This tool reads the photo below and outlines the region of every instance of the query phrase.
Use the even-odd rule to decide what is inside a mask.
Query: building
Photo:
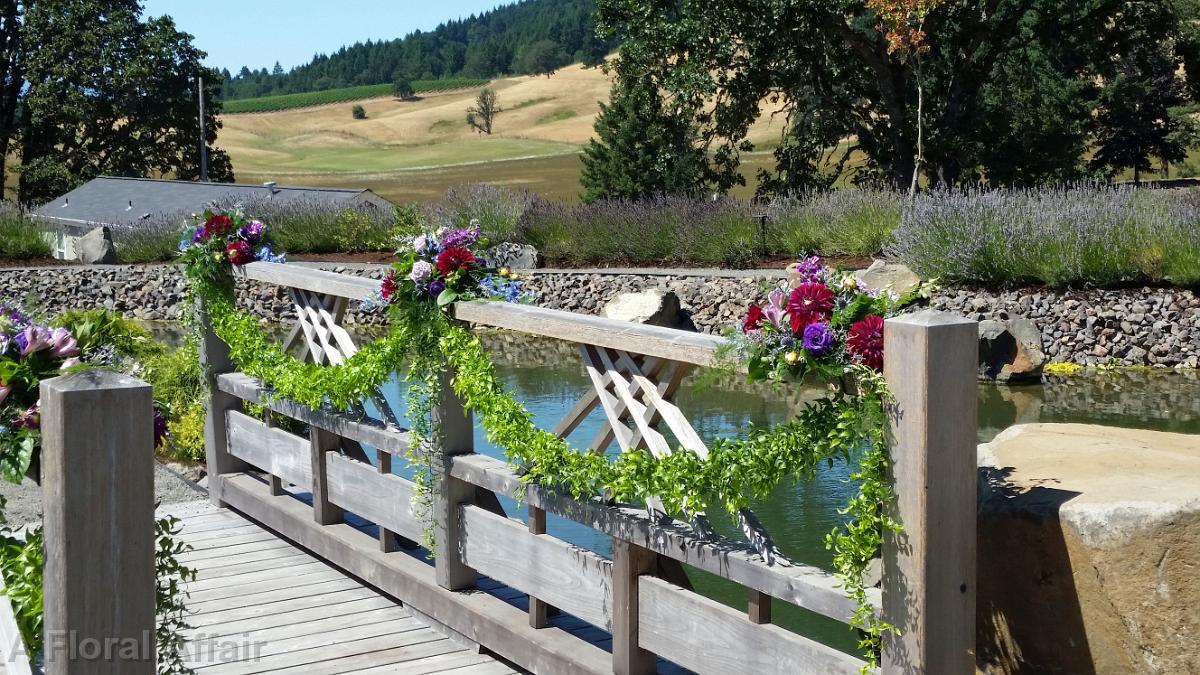
[[[35,209],[32,215],[45,221],[52,233],[55,256],[61,259],[76,258],[75,243],[80,236],[100,226],[106,226],[113,230],[157,226],[177,219],[180,225],[189,214],[201,212],[212,205],[305,204],[351,208],[377,208],[390,213],[394,205],[367,189],[318,188],[281,186],[274,183],[258,185],[100,176]]]

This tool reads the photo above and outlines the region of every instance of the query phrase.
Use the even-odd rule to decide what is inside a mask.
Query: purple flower
[[[40,418],[39,401],[23,412],[13,421],[13,425],[18,428],[37,429],[40,427]]]
[[[820,283],[825,281],[826,269],[823,264],[822,259],[818,256],[813,256],[793,264],[788,269],[789,275],[793,280],[793,285],[797,285],[803,283]]]
[[[15,341],[19,348],[19,355],[23,357],[46,349],[51,346],[51,332],[45,327],[34,325],[30,325],[15,336]]]
[[[247,224],[238,229],[238,236],[252,244],[256,243],[265,231],[265,225],[260,221],[256,220],[252,220]]]
[[[207,228],[202,225],[197,227],[193,233],[192,238],[192,243],[198,243],[202,241],[207,238]]]
[[[166,418],[162,413],[158,406],[154,406],[153,413],[153,421],[155,445],[156,448],[161,448],[168,434],[168,422]]]
[[[785,315],[788,296],[782,289],[774,289],[768,296],[768,301],[767,305],[764,309],[765,316],[776,329],[782,329]]]
[[[4,401],[12,391],[12,386],[0,384],[0,404]]]
[[[76,341],[68,330],[61,328],[54,328],[50,336],[50,341],[51,353],[54,357],[66,359],[78,355],[80,350]]]
[[[480,226],[478,221],[472,221],[470,228],[457,228],[449,230],[441,239],[442,247],[445,248],[460,247],[465,248],[475,244],[478,240],[480,233]]]
[[[445,282],[440,279],[436,279],[429,284],[428,292],[430,296],[437,297],[446,287]]]
[[[826,356],[833,348],[836,342],[836,336],[828,323],[822,321],[809,324],[804,329],[802,340],[804,348],[813,356],[818,358]]]

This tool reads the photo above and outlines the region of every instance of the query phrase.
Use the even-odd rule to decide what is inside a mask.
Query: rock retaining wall
[[[983,289],[947,289],[932,300],[933,307],[980,319],[1031,318],[1043,334],[1046,354],[1052,362],[1105,363],[1193,367],[1200,365],[1200,297],[1188,289],[1135,288],[1116,290],[1064,291],[994,291]],[[0,270],[0,302],[21,303],[27,300],[53,314],[68,308],[107,307],[145,320],[175,320],[180,316],[184,294],[183,276],[178,267],[166,266],[107,266]],[[776,277],[605,274],[541,272],[530,276],[529,285],[547,307],[596,315],[618,293],[656,288],[675,291],[700,332],[718,332],[739,322],[749,302],[762,302],[769,290],[784,281]],[[270,320],[290,320],[290,305],[281,289],[243,283],[238,304]],[[351,309],[348,323],[382,324],[382,312]],[[330,268],[339,271],[381,279],[382,267]]]

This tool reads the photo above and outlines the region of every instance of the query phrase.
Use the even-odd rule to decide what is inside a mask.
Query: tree
[[[280,62],[276,61],[273,68],[272,73],[272,77],[278,78],[284,75],[284,70]]]
[[[468,108],[466,118],[467,124],[481,134],[491,135],[495,118],[503,110],[499,107],[497,95],[492,89],[485,87],[480,92],[473,107]]]
[[[1157,158],[1163,170],[1171,163],[1186,160],[1188,148],[1195,142],[1194,125],[1187,115],[1173,111],[1187,102],[1186,85],[1177,75],[1181,64],[1160,44],[1138,44],[1120,57],[1116,76],[1104,84],[1100,98],[1096,147],[1090,166],[1111,176],[1125,169],[1133,169],[1135,182],[1141,181],[1141,174],[1152,170],[1152,158]]]
[[[622,36],[623,44],[613,66],[619,77],[653,78],[680,112],[694,121],[724,185],[736,185],[739,154],[752,147],[745,141],[749,128],[764,112],[763,102],[788,117],[787,134],[806,133],[806,138],[785,138],[783,145],[800,149],[786,168],[811,177],[833,167],[857,180],[910,188],[915,176],[923,175],[932,183],[959,185],[1003,173],[1031,182],[1046,182],[1077,170],[1093,126],[1099,82],[1106,78],[1114,59],[1138,41],[1154,44],[1174,41],[1181,30],[1164,21],[1148,23],[1143,16],[1174,12],[1174,3],[1151,0],[970,0],[940,4],[913,20],[895,23],[908,31],[919,30],[928,49],[911,59],[893,49],[887,24],[864,0],[772,3],[773,11],[747,12],[741,0],[598,0],[604,37]],[[1055,109],[1039,105],[1043,85],[1056,96],[1073,90],[1082,104]],[[1014,138],[1029,133],[1015,158],[990,153],[995,137]],[[1018,60],[1024,51],[1036,59],[1036,69],[1023,69]],[[923,0],[891,3],[903,10],[925,6]],[[1040,123],[1030,117],[1034,110],[1049,116]],[[845,142],[821,145],[831,134]],[[1008,101],[1019,109],[1016,114],[997,101]]]
[[[547,39],[532,43],[525,48],[520,59],[519,69],[523,72],[534,75],[545,75],[549,77],[561,66],[567,63],[569,59],[557,41]]]
[[[393,95],[397,98],[404,100],[410,99],[415,95],[415,91],[410,81],[404,78],[397,78],[393,84]]]
[[[7,178],[7,161],[13,139],[17,131],[19,103],[21,91],[24,81],[24,50],[21,20],[21,8],[16,0],[9,0],[0,6],[0,198],[4,197]]]
[[[665,106],[657,87],[645,80],[625,79],[614,82],[609,104],[602,104],[595,127],[598,138],[592,139],[582,152],[583,170],[581,179],[585,201],[615,197],[632,199],[661,194],[697,194],[707,188],[707,161],[703,149],[698,147],[696,134],[684,117],[675,114]]]
[[[200,64],[204,54],[191,44],[191,36],[177,31],[169,16],[142,22],[137,0],[39,0],[28,7],[23,26],[26,56],[25,75],[27,86],[23,100],[21,200],[30,204],[58,196],[64,182],[77,184],[100,174],[135,176],[169,176],[187,180],[198,178],[200,126],[197,81],[203,76],[206,110],[203,135],[209,148],[209,176],[214,180],[233,180],[231,165],[225,152],[212,147],[219,129],[221,74]],[[50,169],[50,158],[60,166]]]
[[[362,105],[357,104],[352,107],[352,115],[353,119],[359,120],[366,119],[367,115],[365,109]]]

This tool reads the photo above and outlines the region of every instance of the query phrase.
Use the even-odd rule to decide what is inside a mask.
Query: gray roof
[[[66,194],[35,209],[33,214],[70,229],[90,228],[99,225],[126,227],[199,212],[213,204],[246,204],[265,201],[284,204],[300,202],[339,205],[369,204],[390,209],[390,203],[366,189],[318,188],[182,181],[101,176],[85,183]]]

